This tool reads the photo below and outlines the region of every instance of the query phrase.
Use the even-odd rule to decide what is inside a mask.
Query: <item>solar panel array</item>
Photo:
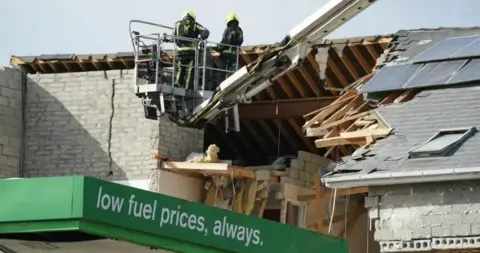
[[[399,90],[422,87],[451,85],[475,81],[480,81],[480,59],[470,59],[476,57],[480,57],[480,36],[469,36],[465,37],[450,38],[443,40],[422,52],[415,57],[407,64],[388,66],[384,67],[377,72],[372,79],[364,85],[360,92],[364,93],[369,92],[377,92]]]
[[[450,79],[447,83],[449,84],[464,83],[474,81],[476,81],[480,79],[480,59],[473,59],[463,68]]]
[[[448,38],[441,41],[419,54],[412,59],[412,63],[417,63],[434,61],[441,60],[449,60],[461,58],[470,57],[480,56],[480,36],[469,36],[465,37]]]
[[[442,85],[447,84],[447,81],[451,79],[455,74],[468,60],[457,60],[459,61],[435,62],[429,63],[424,65],[422,69],[416,74],[412,77],[403,86],[404,89],[426,87],[436,85]]]
[[[403,85],[407,82],[410,77],[421,68],[421,65],[397,65],[395,66],[387,66],[379,70],[370,80],[363,88],[361,92],[371,92],[388,91],[399,90],[403,89]]]

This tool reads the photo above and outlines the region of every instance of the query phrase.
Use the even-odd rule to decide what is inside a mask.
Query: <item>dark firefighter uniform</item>
[[[194,42],[178,39],[176,39],[176,53],[177,61],[175,81],[175,87],[183,87],[186,89],[191,89],[193,88],[195,52],[196,48]],[[174,36],[186,37],[186,38],[206,40],[209,35],[209,30],[203,27],[203,26],[196,22],[196,17],[193,11],[187,11],[182,20],[176,22],[174,28]]]
[[[237,54],[239,53],[238,48],[242,45],[243,41],[243,30],[239,26],[239,19],[235,13],[230,13],[226,18],[226,23],[227,27],[224,31],[222,39],[218,48],[220,54],[219,57],[219,64],[218,68],[231,71],[235,71],[237,67]],[[217,71],[217,85],[227,78],[231,73],[225,72]]]

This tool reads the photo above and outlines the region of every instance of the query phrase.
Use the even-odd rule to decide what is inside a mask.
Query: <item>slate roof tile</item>
[[[340,177],[355,174],[379,174],[389,172],[428,170],[437,169],[467,168],[478,167],[480,163],[480,156],[477,151],[480,146],[480,132],[471,137],[456,150],[453,155],[445,157],[421,158],[408,159],[408,151],[427,140],[441,129],[475,126],[480,131],[480,83],[452,87],[443,87],[425,90],[417,94],[414,99],[406,103],[389,105],[376,109],[389,125],[394,128],[394,134],[376,142],[370,149],[369,155],[376,154],[361,160],[348,159],[343,163],[336,166],[335,171],[340,171],[344,173],[335,173],[326,177]],[[446,38],[463,36],[480,35],[480,27],[474,27],[464,28],[454,27],[452,28],[401,30],[394,34],[394,38],[385,54],[380,58],[385,61],[377,63],[379,67],[388,62],[397,61],[407,61],[434,44]]]
[[[480,91],[479,84],[454,88],[430,90],[420,92],[416,98],[407,103],[383,107],[376,110],[394,129],[394,134],[376,144],[372,148],[372,152],[378,155],[362,161],[350,160],[343,164],[337,166],[336,170],[348,170],[354,172],[359,172],[376,168],[377,171],[371,173],[379,173],[383,171],[403,171],[426,170],[448,168],[466,168],[477,167],[480,163],[480,155],[478,155],[478,147],[480,147],[480,133],[476,134],[463,143],[453,155],[444,157],[424,158],[418,158],[408,159],[408,151],[423,142],[427,140],[441,129],[452,128],[475,127],[480,129]]]

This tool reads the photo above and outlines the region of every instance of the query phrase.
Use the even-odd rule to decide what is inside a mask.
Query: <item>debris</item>
[[[204,157],[197,157],[190,161],[187,162],[200,163],[214,163],[218,162],[218,153],[220,152],[220,148],[214,144],[211,144],[206,151],[206,156]]]

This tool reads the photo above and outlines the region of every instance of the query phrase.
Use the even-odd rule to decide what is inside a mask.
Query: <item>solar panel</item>
[[[436,60],[441,60],[449,58],[453,56],[458,51],[462,48],[466,47],[470,44],[480,39],[480,36],[469,36],[465,37],[448,38],[443,40],[427,49],[413,58],[412,61],[413,63],[433,61]]]
[[[417,70],[419,70],[422,65],[420,64],[413,65],[400,65],[388,66],[384,67],[378,71],[370,81],[361,89],[360,93],[369,92],[379,92],[384,91],[399,90],[403,89],[403,86],[412,75],[414,75]]]
[[[473,59],[464,67],[453,76],[448,82],[448,84],[461,83],[469,82],[474,81],[480,80],[480,59]]]
[[[479,39],[474,42],[470,44],[465,47],[458,50],[452,57],[453,58],[460,58],[471,57],[480,56],[480,39]]]
[[[446,85],[448,80],[468,61],[466,60],[456,60],[458,61],[438,62],[434,62],[425,64],[423,68],[411,79],[404,86],[405,89],[423,87],[437,85]]]

